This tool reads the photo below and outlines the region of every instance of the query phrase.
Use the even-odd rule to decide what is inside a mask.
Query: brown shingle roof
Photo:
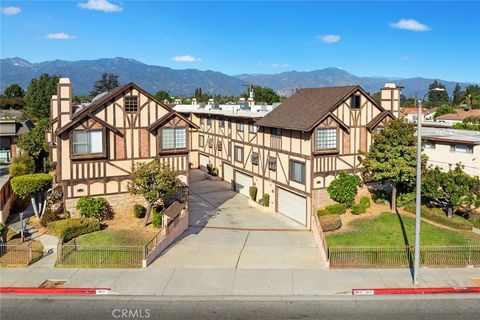
[[[358,90],[363,91],[360,86],[341,86],[337,87],[309,88],[299,90],[276,108],[255,123],[260,126],[282,128],[303,131],[309,131],[326,115],[333,110],[348,96]]]
[[[480,117],[480,109],[472,109],[474,110],[467,111],[459,110],[455,113],[451,114],[447,114],[440,116],[435,119],[440,120],[460,120],[460,121],[468,117]]]

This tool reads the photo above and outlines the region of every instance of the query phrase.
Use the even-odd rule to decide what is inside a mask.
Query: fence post
[[[28,243],[27,247],[28,249],[28,258],[27,265],[31,265],[30,264],[32,260],[32,252],[31,243]]]
[[[472,260],[472,249],[473,245],[471,244],[467,247],[469,248],[468,253],[469,253],[468,256],[468,266],[469,266],[473,265]]]
[[[143,259],[146,259],[146,248],[147,250],[146,246],[147,245],[143,246]]]

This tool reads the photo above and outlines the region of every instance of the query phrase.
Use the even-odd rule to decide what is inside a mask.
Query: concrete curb
[[[470,293],[480,293],[480,287],[463,287],[459,288],[455,287],[445,287],[441,288],[382,288],[360,289],[352,289],[352,295],[393,295],[398,294],[402,295],[413,294],[447,294]]]
[[[49,295],[105,295],[111,293],[111,288],[49,288],[27,287],[0,287],[0,294],[19,294],[26,295],[30,294]]]

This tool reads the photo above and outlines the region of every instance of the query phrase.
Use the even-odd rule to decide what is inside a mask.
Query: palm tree
[[[466,93],[463,98],[461,102],[467,104],[469,111],[473,110],[472,109],[472,106],[480,101],[480,94],[470,93]]]

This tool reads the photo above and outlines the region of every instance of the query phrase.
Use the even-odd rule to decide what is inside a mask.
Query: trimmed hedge
[[[135,218],[144,218],[146,213],[146,208],[143,206],[139,204],[135,204],[133,209]]]
[[[67,242],[81,235],[91,233],[100,230],[100,224],[98,220],[90,218],[79,218],[77,219],[66,219],[52,222],[48,223],[47,227],[50,233],[60,238],[63,242]]]
[[[348,207],[344,204],[338,203],[340,204],[335,204],[326,206],[324,209],[320,209],[317,211],[317,215],[320,216],[332,215],[336,214],[338,215],[347,213],[346,212],[347,208]]]
[[[428,208],[425,206],[421,206],[421,217],[426,219],[449,227],[454,229],[463,230],[472,230],[472,223],[464,218],[454,214],[451,218],[448,218],[444,211],[438,208]],[[404,207],[406,211],[411,213],[415,213],[415,205],[411,204]]]
[[[29,174],[15,177],[11,179],[11,185],[14,192],[19,196],[24,199],[34,194],[47,190],[51,187],[53,178],[50,174],[39,173],[37,174]]]
[[[340,215],[336,214],[330,214],[332,215],[321,216],[319,217],[319,221],[323,231],[325,232],[339,229],[342,225],[342,223]]]
[[[35,168],[36,168],[34,159],[27,154],[22,154],[12,158],[12,161],[9,168],[9,174],[11,178],[18,176],[24,175],[31,174],[35,173]]]
[[[361,180],[359,176],[343,172],[331,182],[327,190],[331,199],[339,203],[345,204],[346,206],[350,207],[354,204],[355,198],[358,192],[358,188],[361,184]]]
[[[82,217],[91,218],[95,218],[100,221],[106,219],[111,218],[112,211],[108,202],[105,198],[101,197],[84,196],[80,198],[77,202],[75,207],[79,212]]]

